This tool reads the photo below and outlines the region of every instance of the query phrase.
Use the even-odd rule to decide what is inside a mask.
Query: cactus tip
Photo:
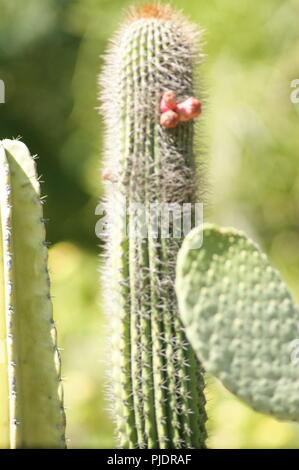
[[[142,5],[138,8],[137,7],[136,14],[137,18],[159,18],[157,19],[164,18],[169,18],[170,14],[170,7],[167,5],[162,5],[158,3],[154,3],[152,4],[151,3]]]

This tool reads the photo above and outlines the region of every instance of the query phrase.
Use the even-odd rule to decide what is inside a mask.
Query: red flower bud
[[[160,106],[160,110],[162,113],[167,111],[170,110],[175,110],[177,105],[176,100],[176,96],[174,92],[169,90],[165,92],[164,92],[161,99]]]
[[[172,128],[176,127],[179,122],[179,117],[177,113],[171,110],[169,110],[161,114],[160,121],[161,126],[165,127],[166,128]]]
[[[181,122],[188,121],[200,115],[201,113],[201,102],[197,99],[193,97],[191,97],[177,105],[177,110]]]

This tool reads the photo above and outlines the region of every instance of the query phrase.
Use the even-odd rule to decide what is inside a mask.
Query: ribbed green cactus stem
[[[59,353],[56,344],[56,331],[53,320],[47,264],[47,251],[39,182],[36,174],[35,163],[26,146],[20,141],[5,140],[0,142],[0,369],[0,448],[65,448],[65,417],[62,401],[62,394]]]
[[[194,121],[180,122],[173,128],[166,128],[160,125],[159,103],[164,92],[171,89],[179,102],[194,95],[194,73],[196,62],[202,56],[197,52],[199,31],[167,6],[147,5],[133,11],[114,39],[106,57],[106,63],[100,80],[102,109],[107,129],[105,166],[106,208],[109,228],[108,255],[104,277],[108,301],[107,310],[111,327],[112,345],[108,355],[112,361],[111,380],[113,391],[113,407],[120,447],[139,448],[204,448],[206,436],[205,425],[206,417],[202,369],[187,340],[179,318],[174,286],[176,257],[183,238],[165,237],[161,232],[161,218],[157,237],[150,230],[147,237],[142,237],[132,206],[142,204],[147,228],[152,225],[153,207],[158,204],[176,204],[181,208],[184,203],[192,203],[198,200],[196,188],[201,183],[197,181],[194,152]],[[124,217],[124,207],[129,210]]]

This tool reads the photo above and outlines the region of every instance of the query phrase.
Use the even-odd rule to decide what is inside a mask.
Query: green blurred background
[[[43,193],[48,195],[45,214],[50,220],[47,228],[48,238],[53,244],[50,250],[50,265],[55,314],[62,351],[65,398],[67,409],[69,446],[75,448],[114,448],[113,428],[105,399],[105,370],[110,367],[105,362],[105,319],[102,312],[98,277],[100,243],[95,234],[95,208],[101,195],[100,168],[102,137],[102,124],[97,112],[97,75],[101,68],[101,56],[121,17],[121,10],[132,2],[112,0],[0,0],[0,78],[6,83],[6,104],[0,104],[0,138],[21,136],[33,153],[39,155],[38,168],[44,178]],[[290,101],[291,81],[299,77],[299,0],[264,0],[260,2],[229,0],[172,0],[173,4],[206,30],[204,51],[207,55],[202,71],[209,100],[199,124],[203,125],[207,150],[205,158],[209,169],[208,207],[205,219],[243,229],[259,243],[282,274],[299,303],[299,143],[298,139],[299,105]],[[299,448],[299,425],[279,422],[251,411],[208,376],[209,446],[213,448]]]

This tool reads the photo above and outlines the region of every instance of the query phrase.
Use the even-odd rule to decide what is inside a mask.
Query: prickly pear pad
[[[197,354],[207,371],[215,375],[233,393],[257,411],[273,415],[280,419],[299,420],[299,365],[294,356],[294,352],[299,336],[299,311],[278,272],[270,264],[267,258],[254,243],[242,233],[232,229],[219,229],[211,224],[204,227],[202,248],[193,249],[200,235],[200,228],[195,228],[186,238],[178,255],[176,287],[181,317],[186,329],[187,336]]]

